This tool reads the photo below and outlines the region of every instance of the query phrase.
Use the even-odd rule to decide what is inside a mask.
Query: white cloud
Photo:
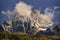
[[[3,14],[9,18],[9,19],[13,19],[16,13],[15,9],[14,11],[7,10],[6,12],[4,11],[2,11],[2,15]]]
[[[13,19],[16,14],[17,16],[23,16],[23,17],[27,17],[31,19],[33,18],[36,18],[32,20],[38,19],[35,21],[40,20],[38,21],[40,23],[40,25],[42,25],[42,26],[47,26],[48,25],[48,26],[51,26],[51,25],[53,22],[52,22],[52,17],[50,17],[54,15],[48,12],[48,11],[46,12],[47,14],[40,14],[39,10],[35,11],[36,12],[36,14],[35,13],[33,17],[31,15],[32,14],[32,10],[31,9],[32,9],[32,6],[25,3],[23,2],[20,2],[16,4],[14,11],[10,11],[8,10],[6,12],[2,11],[3,14],[7,15],[10,19]],[[23,18],[23,22],[25,19]],[[46,11],[46,10],[45,10]],[[48,13],[47,12],[48,12]],[[17,14],[18,14],[18,15]]]
[[[51,18],[52,19],[53,19],[54,13],[52,9],[48,8],[45,9],[45,14]]]
[[[39,26],[46,26],[47,27],[53,25],[52,18],[50,17],[48,17],[52,15],[53,14],[49,15],[51,14],[47,15],[48,14],[42,14],[38,11],[40,10],[36,10],[34,13],[34,16],[32,18],[36,21],[41,25]],[[32,13],[32,15],[33,15],[33,14]],[[36,19],[37,20],[35,20],[35,19]]]
[[[29,5],[23,2],[19,2],[18,4],[17,2],[15,9],[18,13],[19,15],[24,16],[28,16],[26,17],[30,16],[31,12],[31,7],[32,9],[31,5]]]
[[[54,9],[60,8],[60,6],[55,6]]]

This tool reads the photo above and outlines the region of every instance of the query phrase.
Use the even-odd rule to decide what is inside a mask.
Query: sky
[[[52,9],[56,6],[60,6],[60,0],[0,0],[0,19],[0,23],[4,23],[2,22],[7,19],[7,15],[6,17],[5,15],[1,13],[3,11],[7,11],[8,10],[13,11],[15,9],[15,5],[20,1],[22,1],[28,4],[28,5],[32,5],[33,9],[35,9],[39,10],[43,13],[45,12],[43,11],[47,8],[51,8]],[[60,16],[56,17],[58,18],[58,21]],[[59,15],[60,15],[60,14],[59,13]],[[56,15],[55,14],[55,16],[56,16]],[[55,18],[54,17],[54,19],[55,19]]]

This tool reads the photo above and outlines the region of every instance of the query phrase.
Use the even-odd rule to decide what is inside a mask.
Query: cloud
[[[14,15],[20,16],[29,17],[32,11],[31,9],[32,9],[31,5],[29,5],[25,3],[20,1],[20,2],[16,4],[15,9],[12,11],[8,10],[6,11],[2,11],[2,13],[9,17],[11,19],[12,19]]]
[[[19,15],[24,16],[28,16],[26,17],[30,16],[31,12],[31,7],[32,9],[31,5],[29,5],[23,2],[19,2],[18,4],[17,2],[15,9],[18,13]]]
[[[32,18],[40,24],[40,26],[44,26],[47,27],[53,25],[52,19],[51,15],[53,15],[49,13],[47,14],[42,14],[38,11],[40,10],[35,10],[32,14]]]
[[[60,6],[55,6],[54,9],[54,15],[53,20],[56,25],[60,25]]]
[[[2,13],[9,17],[9,19],[14,19],[14,17],[19,16],[17,17],[23,16],[24,17],[28,17],[29,19],[34,21],[35,19],[36,23],[38,19],[38,23],[42,26],[51,26],[51,24],[53,24],[51,15],[54,16],[46,10],[45,9],[46,13],[47,14],[41,14],[39,10],[33,10],[35,11],[30,10],[32,9],[32,6],[20,1],[20,2],[16,4],[15,9],[12,11],[7,10],[6,12],[2,11]],[[28,20],[24,18],[23,18],[22,17],[23,21]],[[20,18],[20,20],[21,20],[21,19]]]
[[[60,8],[60,6],[55,6],[54,9]]]
[[[15,17],[16,13],[15,9],[14,11],[6,10],[8,11],[2,11],[2,15],[3,14],[9,18],[9,19],[13,19]]]
[[[48,8],[46,8],[44,12],[46,13],[40,15],[42,20],[41,21],[44,26],[50,26],[54,24],[52,20],[53,20],[54,14],[52,9]]]
[[[54,16],[53,10],[49,8],[46,8],[45,10],[45,14],[51,18],[52,20]]]
[[[41,25],[48,27],[48,26],[52,26],[53,24],[52,18],[49,17],[49,15],[43,14],[40,15],[41,19]]]

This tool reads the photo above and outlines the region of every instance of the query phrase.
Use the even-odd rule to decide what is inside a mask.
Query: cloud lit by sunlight
[[[31,15],[33,13],[31,9],[32,9],[32,6],[27,4],[23,2],[20,2],[16,4],[14,11],[10,11],[8,10],[6,12],[2,11],[3,14],[7,15],[10,19],[13,19],[15,17],[16,14],[17,16],[24,16],[24,17],[28,17],[29,18],[30,17],[30,19],[32,19]],[[39,23],[40,23],[40,25],[42,25],[42,26],[51,26],[51,24],[53,24],[52,20],[53,14],[49,13],[47,10],[49,9],[45,10],[46,11],[46,14],[41,14],[41,13],[39,13],[39,9],[38,12],[36,10],[37,14],[36,15],[34,14],[34,16],[32,17],[39,19]],[[35,17],[35,16],[37,16]],[[40,16],[38,17],[38,16]],[[18,15],[17,14],[18,14]],[[34,19],[35,20],[35,19]],[[36,21],[37,21],[37,20]]]

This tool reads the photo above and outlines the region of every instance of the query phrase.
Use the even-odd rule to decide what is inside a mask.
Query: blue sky
[[[23,1],[28,4],[32,5],[34,8],[32,9],[41,9],[42,13],[46,7],[54,8],[52,7],[57,6],[59,6],[60,4],[60,0],[0,0],[0,7],[1,5],[0,9],[0,13],[3,9],[4,10],[6,11],[7,9],[12,10],[14,9],[16,3],[20,2],[18,1]]]
[[[20,2],[18,1],[23,1],[28,4],[33,6],[33,9],[37,9],[41,11],[43,13],[46,7],[47,8],[52,8],[52,10],[54,6],[60,6],[60,0],[0,0],[0,23],[1,23],[5,20],[7,19],[5,15],[1,14],[1,11],[5,11],[9,9],[10,11],[14,10],[16,3]]]

